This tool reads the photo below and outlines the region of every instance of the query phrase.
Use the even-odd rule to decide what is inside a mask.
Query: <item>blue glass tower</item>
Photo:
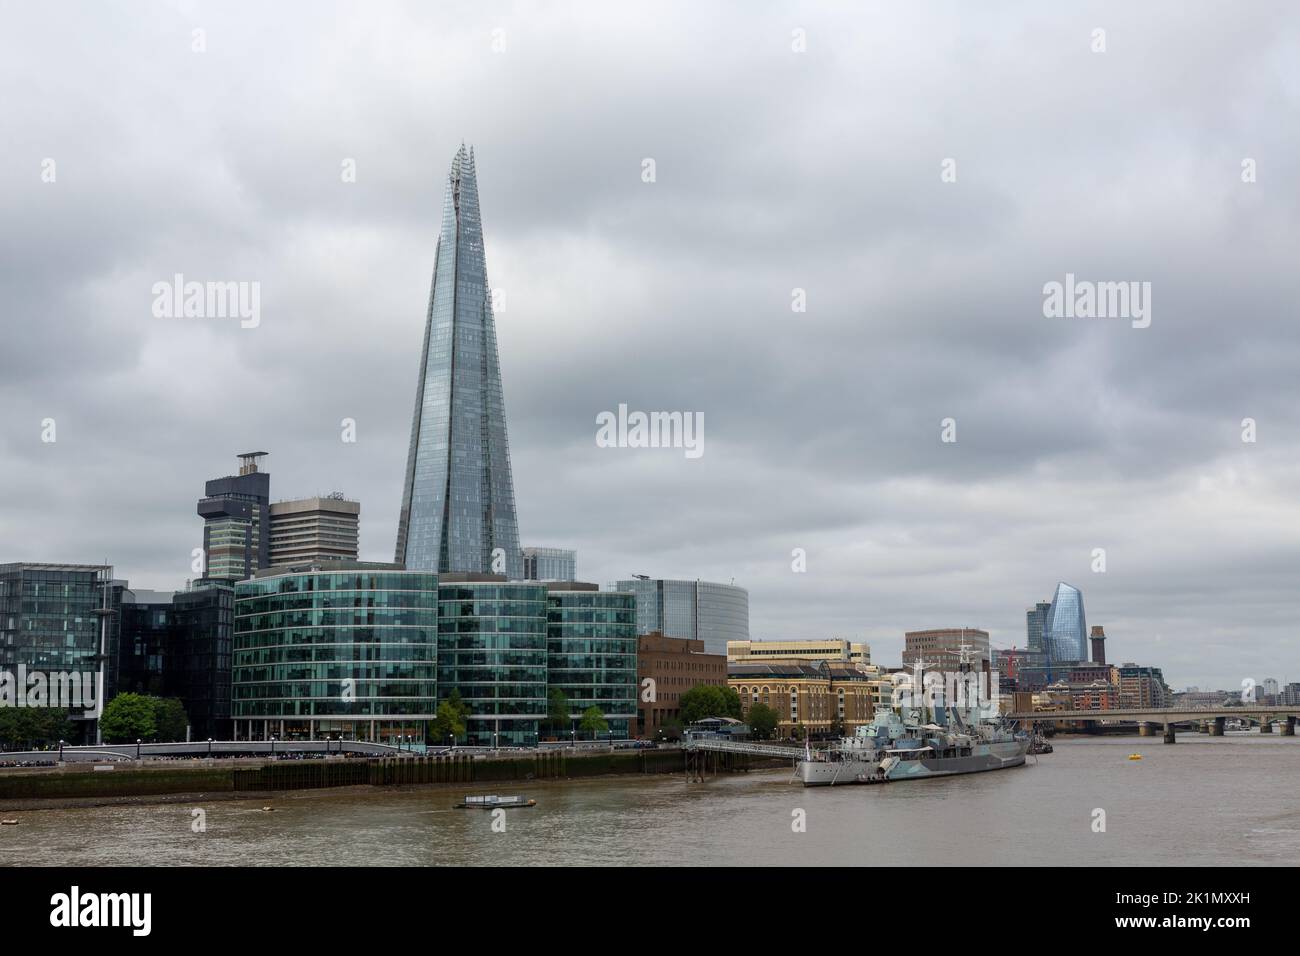
[[[1087,628],[1081,591],[1061,581],[1057,588],[1044,622],[1042,641],[1049,663],[1088,660],[1087,645]]]
[[[426,323],[394,559],[412,571],[502,573],[513,580],[523,577],[494,321],[488,286],[473,152],[461,146],[454,158],[448,180]]]

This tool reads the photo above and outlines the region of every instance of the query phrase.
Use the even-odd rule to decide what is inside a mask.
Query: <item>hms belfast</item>
[[[1000,719],[981,719],[977,708],[963,709],[923,703],[919,708],[902,707],[899,712],[887,704],[877,707],[871,723],[858,729],[854,736],[843,738],[838,746],[824,750],[806,749],[804,758],[798,762],[797,773],[805,786],[881,783],[1000,770],[1024,765],[1031,739],[1028,734],[1015,732]]]

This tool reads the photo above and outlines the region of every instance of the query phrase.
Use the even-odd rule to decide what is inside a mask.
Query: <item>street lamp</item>
[[[62,738],[59,741],[59,761],[62,762],[63,760],[63,750],[65,742]]]
[[[271,755],[275,755],[275,747],[276,735],[271,733],[270,738],[270,751]]]
[[[212,751],[213,738],[209,737],[208,740],[208,755],[211,759]]]
[[[140,738],[137,738],[137,760],[140,760],[141,752],[141,744],[142,742]]]

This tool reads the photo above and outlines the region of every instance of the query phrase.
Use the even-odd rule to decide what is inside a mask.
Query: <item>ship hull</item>
[[[902,760],[888,769],[885,776],[889,782],[1001,770],[1024,765],[1027,743],[1022,740],[977,745],[970,756],[911,760]]]
[[[798,772],[804,786],[829,786],[859,783],[867,783],[879,778],[879,763],[873,760],[850,759],[841,761],[815,761],[801,760],[798,764]]]
[[[891,782],[1001,770],[1024,765],[1028,744],[1025,740],[978,744],[970,756],[886,761],[853,758],[837,761],[799,761],[797,770],[804,786],[826,786]]]

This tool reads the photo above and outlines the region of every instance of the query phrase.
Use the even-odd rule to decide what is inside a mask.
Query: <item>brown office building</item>
[[[638,682],[638,711],[632,735],[648,739],[657,738],[666,721],[680,721],[679,699],[682,694],[698,685],[727,686],[727,660],[725,655],[704,653],[704,640],[668,637],[656,632],[638,636],[637,670]],[[654,699],[647,702],[647,678],[653,681]]]

